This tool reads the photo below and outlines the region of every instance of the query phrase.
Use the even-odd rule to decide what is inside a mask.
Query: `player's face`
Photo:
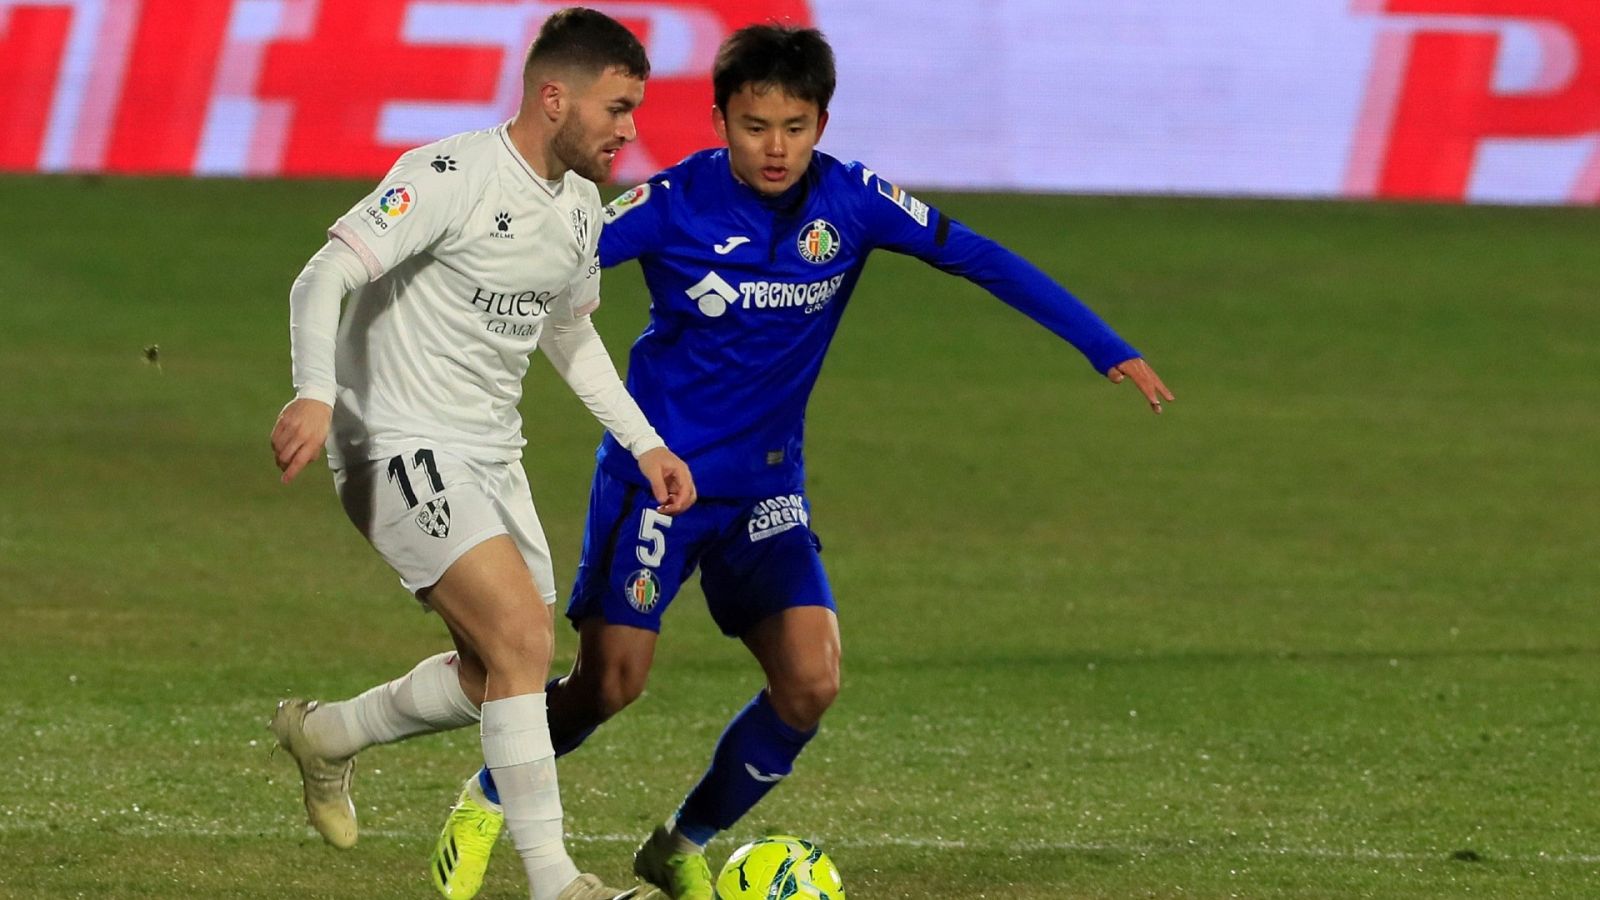
[[[571,94],[571,102],[552,142],[552,149],[563,164],[591,181],[604,182],[609,180],[617,152],[626,144],[636,139],[637,133],[632,112],[643,102],[644,82],[614,67],[585,84],[576,85]]]
[[[727,143],[734,176],[763,195],[778,195],[801,180],[810,163],[812,151],[822,136],[827,120],[827,113],[820,113],[815,102],[797,99],[780,88],[762,88],[748,84],[729,97],[726,113],[719,109],[713,109],[713,120],[718,136]]]

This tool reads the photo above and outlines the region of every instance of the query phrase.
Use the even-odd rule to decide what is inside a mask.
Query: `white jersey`
[[[554,184],[539,177],[521,156],[502,127],[453,136],[403,154],[379,187],[336,221],[328,234],[358,253],[372,282],[355,289],[340,321],[336,350],[337,392],[327,450],[332,466],[391,456],[419,443],[435,443],[471,459],[516,460],[524,443],[518,410],[523,380],[546,321],[570,321],[598,307],[600,277],[597,252],[602,207],[595,184],[570,171]]]

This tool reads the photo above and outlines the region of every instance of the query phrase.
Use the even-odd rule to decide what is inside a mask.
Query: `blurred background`
[[[934,3],[899,0],[618,0],[596,4],[640,33],[654,64],[639,144],[629,150],[617,180],[635,181],[710,143],[708,71],[719,40],[744,23],[772,19],[815,25],[827,32],[839,55],[840,81],[828,146],[846,156],[870,160],[899,182],[927,188],[1427,199],[1503,203],[1592,204],[1600,199],[1600,16],[1588,0],[1276,0]],[[400,151],[445,135],[499,123],[514,113],[525,47],[556,3],[462,0],[0,0],[0,170],[272,176],[379,176]]]

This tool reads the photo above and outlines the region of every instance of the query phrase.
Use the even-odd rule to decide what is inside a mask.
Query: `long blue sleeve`
[[[860,207],[866,227],[878,247],[917,257],[943,271],[969,279],[1079,349],[1099,373],[1140,354],[1085,304],[1026,259],[925,204],[867,170],[861,169],[864,198]]]

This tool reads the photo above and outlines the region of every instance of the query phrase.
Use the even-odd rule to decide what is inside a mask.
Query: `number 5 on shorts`
[[[636,556],[642,565],[650,567],[658,567],[664,558],[666,546],[666,536],[662,531],[671,527],[673,521],[671,517],[661,514],[656,510],[647,508],[642,511],[638,535],[641,544],[636,548]]]

